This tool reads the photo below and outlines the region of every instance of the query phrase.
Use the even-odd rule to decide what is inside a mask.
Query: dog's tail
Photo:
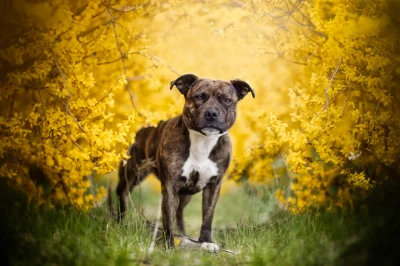
[[[115,217],[115,212],[113,206],[112,192],[111,185],[108,185],[107,194],[107,199],[110,215],[113,217]]]

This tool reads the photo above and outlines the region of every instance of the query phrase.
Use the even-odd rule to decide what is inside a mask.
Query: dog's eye
[[[202,100],[203,98],[203,96],[201,95],[195,95],[194,98],[196,100]]]
[[[224,101],[227,103],[232,103],[232,99],[228,98],[224,98]]]

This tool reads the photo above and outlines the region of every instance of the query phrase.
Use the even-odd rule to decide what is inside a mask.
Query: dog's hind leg
[[[128,204],[128,197],[130,193],[130,187],[132,186],[129,184],[133,182],[132,178],[129,174],[133,175],[132,174],[127,168],[127,166],[123,166],[121,162],[120,167],[120,173],[118,186],[116,191],[120,202],[118,210],[118,220],[121,221],[126,212]]]
[[[127,210],[128,204],[128,198],[134,186],[138,184],[146,178],[149,172],[147,169],[140,169],[140,164],[145,158],[143,150],[139,148],[134,144],[128,151],[131,157],[127,162],[121,162],[119,166],[119,182],[117,188],[117,195],[119,196],[120,204],[118,211],[118,220],[122,220]]]
[[[179,198],[179,205],[176,213],[177,227],[180,233],[184,235],[186,235],[185,227],[184,224],[183,211],[186,206],[190,201],[192,196],[190,195],[180,195]]]
[[[127,173],[127,179],[123,176],[120,180],[117,187],[117,194],[119,197],[120,201],[120,205],[118,213],[118,220],[122,220],[128,208],[128,201],[130,194],[134,187],[140,183],[147,177],[148,173],[149,172],[142,172],[138,173],[138,171],[134,169],[135,170],[128,170]]]

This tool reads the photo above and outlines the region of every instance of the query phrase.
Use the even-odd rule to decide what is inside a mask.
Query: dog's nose
[[[217,119],[219,115],[217,110],[215,109],[210,109],[206,111],[205,116],[208,121],[213,121]]]

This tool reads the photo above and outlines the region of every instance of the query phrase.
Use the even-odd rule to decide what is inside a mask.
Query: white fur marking
[[[210,136],[214,136],[219,135],[219,133],[220,131],[216,129],[212,128],[205,128],[201,130],[205,135]]]
[[[189,129],[190,145],[190,151],[188,159],[185,162],[182,169],[183,171],[182,175],[186,177],[189,181],[190,175],[193,171],[199,172],[199,179],[197,185],[198,189],[203,189],[207,184],[211,177],[218,175],[218,169],[216,163],[210,160],[209,156],[212,150],[216,144],[220,136],[224,134],[214,134],[205,136],[198,132]]]
[[[212,252],[217,253],[220,249],[218,245],[214,243],[204,242],[201,243],[191,239],[185,237],[180,243],[179,245],[181,248],[190,249],[203,249]]]
[[[200,247],[201,249],[205,249],[212,252],[218,252],[219,250],[218,244],[217,246],[215,243],[213,243],[203,242]]]

